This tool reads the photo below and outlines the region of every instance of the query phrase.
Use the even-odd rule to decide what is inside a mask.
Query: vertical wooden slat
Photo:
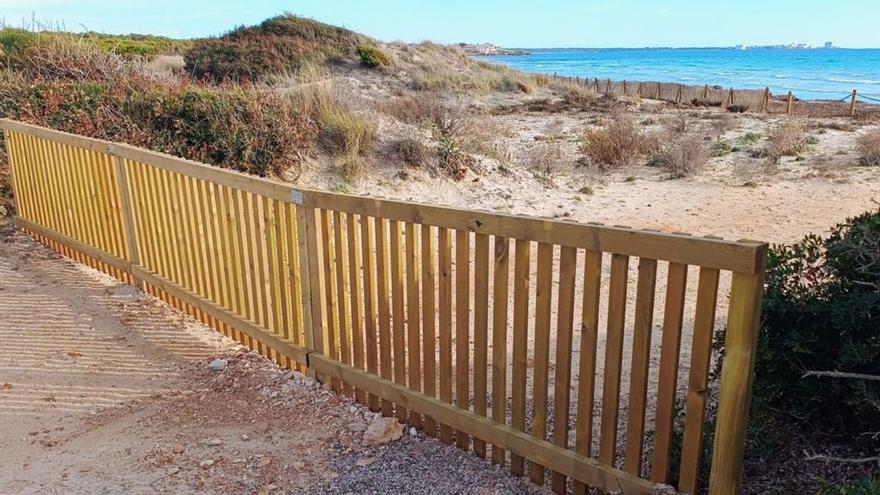
[[[270,333],[287,339],[287,325],[289,320],[284,310],[285,302],[282,293],[282,282],[284,278],[283,253],[283,241],[280,230],[281,214],[280,206],[277,200],[264,197],[264,216],[267,220],[267,243],[268,281],[270,285],[272,314],[274,323]],[[275,352],[275,361],[282,367],[286,365],[286,359],[281,353]],[[213,192],[209,187],[209,195],[212,199],[212,209],[213,207]],[[218,257],[216,266],[220,266],[222,260]],[[214,218],[216,218],[216,210],[214,210]]]
[[[301,239],[305,236],[300,232],[297,213],[299,209],[290,203],[285,203],[286,216],[287,248],[289,255],[288,279],[290,286],[290,303],[293,321],[292,338],[294,344],[302,345],[305,323],[305,316],[309,308],[304,305],[303,294],[303,279],[308,277],[301,269]],[[302,371],[304,363],[297,363],[297,369]]]
[[[474,387],[474,414],[484,417],[487,415],[487,377],[488,343],[489,295],[489,236],[485,234],[475,234],[474,270],[474,351],[473,365]],[[484,441],[474,437],[474,452],[481,457],[486,457],[486,445]]]
[[[698,487],[700,466],[702,459],[706,396],[708,389],[708,381],[719,278],[719,270],[702,267],[700,270],[695,314],[687,397],[685,409],[685,426],[682,447],[679,488],[682,492],[694,494]]]
[[[577,249],[569,247],[562,247],[560,251],[556,347],[554,391],[554,411],[553,442],[563,448],[568,448],[570,392],[571,384],[572,348],[574,314],[575,280],[577,272]],[[566,476],[554,471],[552,477],[552,488],[555,493],[566,493]]]
[[[172,242],[170,229],[165,190],[163,186],[164,178],[164,172],[158,168],[149,167],[152,174],[152,184],[153,188],[152,195],[157,206],[156,217],[161,226],[157,233],[157,250],[161,259],[161,268],[160,275],[170,280],[173,280],[173,271],[167,246]],[[175,306],[174,300],[169,294],[164,294],[166,302]]]
[[[494,241],[494,278],[493,282],[492,359],[492,421],[504,425],[507,421],[507,344],[509,273],[509,240],[505,237],[495,236]],[[505,450],[493,445],[493,462],[497,464],[504,464],[505,458]]]
[[[660,483],[667,483],[669,476],[669,457],[675,412],[675,403],[678,375],[681,336],[687,280],[688,265],[676,263],[669,263],[668,273],[658,381],[653,454],[651,470],[651,480]]]
[[[514,279],[513,337],[511,395],[511,426],[516,430],[525,431],[525,409],[528,333],[530,264],[531,252],[531,241],[517,239],[515,244]],[[511,454],[511,470],[515,475],[522,476],[524,472],[524,459],[519,455]]]
[[[268,245],[269,219],[267,213],[268,207],[266,197],[254,193],[253,197],[255,226],[256,228],[255,249],[257,256],[257,268],[259,279],[259,285],[258,292],[260,297],[262,320],[262,325],[265,330],[271,333],[275,326],[271,295],[271,288],[268,256],[269,252]],[[272,359],[272,351],[265,345],[262,354],[269,359]],[[215,291],[214,280],[210,290]],[[207,214],[207,205],[205,209]]]
[[[390,271],[390,255],[388,247],[388,224],[385,219],[376,217],[375,222],[377,269],[377,279],[379,338],[380,376],[391,381],[393,372],[392,363],[391,320],[389,285]],[[382,411],[383,415],[390,417],[393,413],[393,406],[391,402],[385,399],[381,399]]]
[[[301,205],[296,205],[295,210],[297,241],[297,266],[300,277],[299,291],[301,298],[299,302],[302,309],[302,345],[309,351],[313,350],[314,319],[315,305],[312,298],[312,278],[311,269],[313,256],[310,251],[311,242],[309,215],[314,222],[314,211]],[[306,373],[313,374],[312,370],[305,368]]]
[[[362,288],[361,277],[363,270],[360,241],[360,220],[354,214],[348,213],[347,218],[348,250],[349,258],[349,271],[351,306],[351,336],[353,351],[353,363],[356,368],[365,370],[364,339],[364,305],[365,297]],[[357,389],[354,394],[358,402],[366,403],[366,398],[363,390]]]
[[[624,466],[625,471],[640,476],[644,441],[644,432],[647,397],[648,375],[650,363],[650,353],[655,293],[657,260],[640,257],[638,269],[637,291],[635,307],[635,318],[633,338],[629,395]]]
[[[580,350],[578,376],[578,391],[576,417],[576,426],[575,451],[586,456],[592,456],[593,424],[593,414],[595,391],[595,372],[599,324],[599,312],[601,285],[602,252],[588,250],[585,254],[584,269]],[[575,495],[586,495],[588,486],[579,481],[573,481],[573,487]]]
[[[419,261],[420,257],[419,244],[419,229],[417,225],[412,223],[406,223],[406,282],[407,294],[406,298],[407,312],[408,373],[407,378],[407,384],[411,390],[421,391],[421,348],[420,341],[421,337],[420,324],[420,278]],[[419,429],[422,425],[421,415],[414,411],[410,411],[409,423]]]
[[[753,379],[764,277],[765,251],[759,253],[760,268],[756,273],[732,273],[730,300],[725,339],[725,355],[722,370],[718,413],[716,422],[709,492],[714,495],[733,495],[740,492],[744,446]]]
[[[554,245],[545,243],[538,243],[537,260],[535,310],[534,370],[533,379],[533,398],[532,402],[534,413],[532,424],[532,436],[542,440],[546,438],[549,369],[549,352],[552,303],[553,267]],[[545,467],[537,462],[530,462],[530,478],[535,484],[544,485]]]
[[[608,465],[614,465],[617,441],[620,391],[627,290],[628,267],[629,257],[625,255],[613,254],[611,263],[608,316],[602,406],[602,417],[599,456],[599,461]]]
[[[247,297],[245,287],[246,274],[242,262],[243,258],[240,221],[240,211],[238,201],[238,191],[228,187],[225,192],[225,199],[227,210],[227,227],[233,277],[232,305],[235,313],[241,316],[247,317]],[[247,341],[246,335],[238,334],[238,341],[244,345]]]
[[[104,182],[109,212],[108,224],[111,232],[113,254],[123,259],[128,259],[129,254],[124,222],[121,211],[121,190],[118,186],[119,182],[117,163],[114,156],[102,153]],[[57,171],[58,167],[57,156],[54,152],[55,143],[50,142],[50,151],[53,155],[56,164],[53,171],[53,182],[58,184]],[[117,269],[118,278],[123,281],[127,281],[128,275]]]
[[[349,284],[346,278],[348,274],[348,261],[345,238],[343,230],[343,221],[341,213],[337,211],[333,213],[335,240],[334,238],[336,264],[338,321],[339,335],[340,358],[343,363],[352,365],[350,336],[351,320],[351,312]],[[342,383],[342,390],[345,395],[352,395],[352,390],[350,385]]]
[[[252,272],[252,279],[256,322],[265,330],[269,331],[274,325],[270,298],[268,269],[266,260],[267,250],[266,246],[267,220],[265,215],[264,198],[258,194],[254,193],[247,196],[248,213],[245,219],[251,232],[248,237],[250,253],[249,261]],[[253,349],[268,359],[272,359],[271,349],[256,339],[252,339]],[[210,252],[208,252],[208,264],[206,268],[208,285],[208,290],[213,290],[213,276],[210,271]],[[207,216],[204,220],[204,228],[207,233],[209,221]],[[203,209],[207,215],[207,208]],[[197,194],[199,189],[197,184]]]
[[[432,397],[436,397],[436,354],[437,350],[435,289],[437,277],[435,259],[435,231],[433,227],[428,225],[423,225],[421,236],[422,269],[423,273],[422,284],[422,319],[423,339],[424,393]],[[436,423],[432,417],[426,415],[425,422],[425,432],[431,436],[436,436]]]
[[[376,313],[377,309],[376,280],[375,227],[374,221],[367,217],[361,217],[362,236],[364,292],[365,306],[364,312],[365,324],[365,338],[367,371],[376,375],[378,371],[377,344],[377,328]],[[377,396],[370,394],[368,399],[369,408],[374,411],[378,410],[379,404]]]
[[[322,254],[319,244],[319,238],[317,212],[314,208],[302,206],[297,207],[303,211],[304,234],[306,239],[306,247],[301,258],[307,261],[309,281],[305,285],[309,286],[308,303],[310,308],[311,324],[306,326],[305,337],[306,348],[311,349],[320,355],[325,355],[324,340],[326,331],[325,310],[325,295],[322,289],[323,285],[321,260]]]
[[[290,302],[292,298],[290,280],[290,266],[292,253],[289,248],[290,244],[288,237],[294,234],[288,227],[287,210],[284,203],[274,199],[272,203],[274,223],[276,270],[272,273],[276,289],[276,296],[278,300],[278,317],[280,321],[280,331],[283,338],[288,341],[293,342],[293,336],[294,316]],[[292,363],[288,359],[284,359],[284,366],[291,367]]]
[[[192,279],[190,283],[191,289],[204,298],[210,298],[217,282],[212,269],[212,263],[215,257],[212,244],[209,239],[211,215],[208,210],[207,198],[204,193],[202,181],[189,177],[184,177],[180,192],[183,210],[187,213],[182,215],[182,222],[187,237],[192,239],[191,244],[184,251],[191,252],[194,260],[189,275]],[[190,308],[191,314],[205,323],[209,325],[213,323],[208,314],[194,308]]]
[[[219,304],[228,310],[232,308],[232,270],[230,261],[232,257],[229,253],[228,235],[226,231],[226,217],[227,213],[223,187],[216,183],[208,184],[211,200],[211,229],[214,234],[214,241],[217,251],[215,257],[218,276]],[[236,338],[235,329],[230,325],[225,325],[225,333],[228,337]]]
[[[406,312],[404,304],[404,259],[401,221],[390,221],[391,285],[392,307],[393,376],[396,383],[406,385],[406,329],[404,320]],[[397,403],[395,410],[398,420],[405,423],[409,415],[405,408]]]
[[[470,233],[467,231],[457,230],[455,248],[456,252],[455,273],[456,294],[455,299],[455,337],[456,347],[455,351],[456,403],[459,408],[466,410],[470,410],[470,389],[469,385],[470,377],[470,247]],[[465,450],[469,449],[470,443],[469,435],[461,431],[456,431],[456,443],[458,447]]]
[[[451,303],[452,295],[452,260],[450,230],[445,228],[439,228],[438,249],[439,292],[438,296],[439,310],[439,363],[440,399],[448,403],[452,403],[452,382],[453,378],[452,359],[452,307]],[[449,426],[440,424],[440,440],[447,444],[452,444],[452,431]]]
[[[324,343],[325,355],[337,361],[339,357],[338,341],[339,323],[336,266],[333,232],[332,215],[330,211],[323,209],[321,213],[321,244],[323,248],[323,281],[325,293],[325,303],[326,311],[325,316],[327,324],[324,334]],[[341,385],[337,379],[331,379],[331,385],[333,390],[337,392],[341,391]]]
[[[267,310],[267,323],[266,330],[269,334],[278,335],[280,327],[278,305],[278,300],[275,285],[277,270],[275,266],[275,247],[278,243],[275,234],[273,208],[272,203],[275,201],[261,194],[260,199],[260,211],[262,222],[263,235],[261,235],[263,256],[262,264],[265,275],[264,287]],[[279,362],[279,356],[270,345],[268,355],[269,360]],[[210,233],[211,227],[209,218],[208,230]],[[208,212],[212,211],[209,206]]]

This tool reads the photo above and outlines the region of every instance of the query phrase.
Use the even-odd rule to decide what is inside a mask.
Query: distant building
[[[833,48],[833,43],[830,41],[828,41],[824,43],[824,47],[825,49],[829,49]]]

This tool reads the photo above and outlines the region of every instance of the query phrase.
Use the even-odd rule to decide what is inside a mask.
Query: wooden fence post
[[[303,322],[303,344],[307,352],[316,352],[323,355],[323,312],[321,290],[317,239],[315,211],[312,207],[303,206],[303,197],[301,192],[293,191],[291,200],[296,206],[297,236],[301,285],[301,290]],[[309,366],[306,373],[310,376],[315,377],[314,369]]]
[[[624,78],[623,83],[623,96],[627,96],[627,82]]]
[[[611,93],[612,88],[612,84],[610,78],[606,81],[606,85],[605,94],[608,95]]]
[[[661,94],[661,83],[659,82],[657,83],[656,84],[656,99],[658,99],[659,101]]]
[[[850,107],[850,117],[853,118],[855,117],[856,109],[857,90],[853,88],[852,93]]]
[[[711,468],[709,494],[714,495],[733,495],[739,493],[745,440],[754,370],[764,276],[765,250],[760,257],[760,268],[753,274],[733,272],[727,328],[725,339],[725,352],[722,368],[719,403]]]
[[[709,88],[708,85],[704,85],[703,94],[703,99],[706,100],[708,99]]]
[[[770,97],[769,87],[765,87],[765,89],[762,100],[762,112],[767,113],[769,108],[769,95]]]
[[[682,84],[679,84],[677,88],[676,97],[676,103],[681,103],[682,99],[682,93],[683,89],[682,88]]]
[[[598,93],[599,91],[599,85],[598,78],[594,78],[594,84],[595,92]]]
[[[128,257],[128,261],[135,265],[141,265],[139,254],[138,242],[133,213],[131,190],[127,176],[127,172],[124,159],[114,153],[112,144],[108,146],[108,153],[112,156],[114,161],[117,186],[123,222],[123,227]],[[144,281],[132,276],[132,284],[144,292],[145,289]]]
[[[786,110],[787,115],[790,115],[792,111],[793,103],[793,96],[791,91],[789,91],[787,97],[787,112]]]
[[[640,81],[637,86],[637,94],[640,98],[642,95],[642,84]]]

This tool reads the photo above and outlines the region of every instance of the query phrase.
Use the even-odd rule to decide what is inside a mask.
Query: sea
[[[528,72],[616,80],[667,82],[741,89],[762,89],[768,86],[774,95],[792,93],[798,98],[808,100],[832,100],[845,99],[855,88],[867,103],[880,103],[880,49],[819,48],[815,49],[767,48],[646,48],[642,49],[527,49],[529,55],[507,55],[485,56],[479,58]]]

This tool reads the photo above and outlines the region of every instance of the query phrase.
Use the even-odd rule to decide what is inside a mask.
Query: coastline
[[[821,48],[809,49],[761,47],[742,50],[733,47],[719,48],[544,48],[528,49],[528,56],[472,55],[475,59],[503,65],[525,72],[560,76],[650,82],[657,81],[676,84],[717,86],[746,90],[762,90],[768,86],[774,95],[786,95],[790,90],[797,100],[822,100],[831,101],[843,98],[855,88],[860,95],[880,100],[880,49]],[[865,98],[864,103],[878,103]]]

